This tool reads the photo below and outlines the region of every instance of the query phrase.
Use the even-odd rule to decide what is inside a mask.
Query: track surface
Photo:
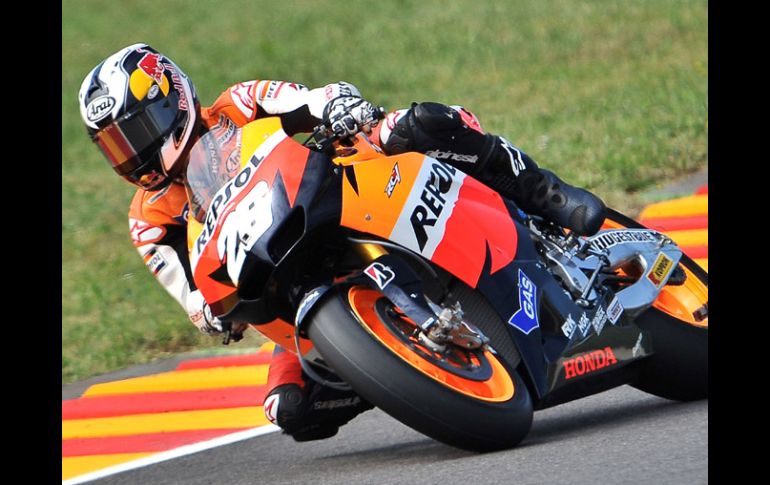
[[[678,403],[661,399],[626,386],[536,413],[532,430],[523,443],[515,449],[487,454],[476,454],[448,447],[415,432],[377,410],[367,412],[346,426],[333,438],[319,442],[296,443],[289,437],[275,433],[90,482],[96,484],[204,484],[217,483],[240,484],[267,483],[273,484],[408,483],[414,484],[451,483],[581,484],[612,483],[700,484],[708,482],[708,402]]]

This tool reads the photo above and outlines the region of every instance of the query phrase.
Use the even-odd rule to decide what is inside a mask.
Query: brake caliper
[[[419,334],[419,338],[422,343],[436,351],[444,351],[447,343],[451,343],[460,347],[467,349],[477,349],[487,345],[489,340],[481,331],[470,324],[462,320],[463,314],[460,303],[456,302],[454,306],[450,307],[440,307],[437,316],[437,320],[433,323],[428,330]]]

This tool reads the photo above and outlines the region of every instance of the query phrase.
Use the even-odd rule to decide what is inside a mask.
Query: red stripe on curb
[[[81,419],[168,412],[256,406],[262,405],[266,391],[266,386],[242,386],[198,391],[161,392],[155,393],[87,397],[73,400],[62,401],[62,419]]]
[[[177,366],[176,370],[188,370],[221,367],[257,365],[268,364],[271,359],[272,353],[260,351],[254,354],[249,354],[209,358],[184,361]]]
[[[673,217],[657,217],[642,219],[638,222],[652,229],[664,232],[674,230],[708,229],[708,215]]]
[[[250,428],[232,428],[230,429],[218,429],[183,431],[100,438],[78,438],[66,440],[62,440],[62,457],[97,455],[125,453],[159,452],[211,439]]]
[[[708,184],[705,184],[697,189],[695,193],[697,195],[707,195],[708,193]]]
[[[699,259],[708,258],[708,246],[684,246],[686,247],[681,247],[682,251],[688,256],[693,259]]]

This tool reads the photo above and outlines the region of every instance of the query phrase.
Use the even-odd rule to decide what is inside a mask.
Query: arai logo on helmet
[[[89,103],[86,109],[87,120],[91,122],[96,122],[104,118],[109,114],[110,114],[116,103],[115,99],[110,96],[104,95],[96,98]]]

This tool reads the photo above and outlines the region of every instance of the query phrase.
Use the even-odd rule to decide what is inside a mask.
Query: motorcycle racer
[[[593,194],[566,184],[550,172],[539,168],[529,157],[504,138],[484,133],[476,116],[459,106],[451,107],[437,103],[422,103],[390,113],[380,125],[378,108],[362,98],[358,88],[344,81],[313,89],[289,81],[254,80],[229,86],[210,106],[202,107],[192,82],[174,62],[145,43],[126,47],[106,58],[85,76],[79,92],[80,113],[88,132],[117,174],[138,187],[129,208],[129,228],[133,244],[156,279],[187,312],[191,322],[203,333],[215,335],[223,331],[222,322],[215,318],[193,281],[188,254],[186,231],[189,203],[183,180],[190,149],[203,134],[213,130],[219,138],[231,136],[235,129],[262,117],[279,116],[287,135],[310,131],[323,121],[340,137],[352,136],[361,131],[370,132],[374,142],[390,154],[416,150],[452,164],[516,202],[523,210],[543,217],[583,235],[596,233],[604,218],[604,204]],[[354,393],[329,389],[304,376],[295,354],[276,347],[268,378],[268,393],[263,407],[268,418],[299,442],[333,436],[341,425],[372,406]],[[232,329],[237,334],[244,327]]]

